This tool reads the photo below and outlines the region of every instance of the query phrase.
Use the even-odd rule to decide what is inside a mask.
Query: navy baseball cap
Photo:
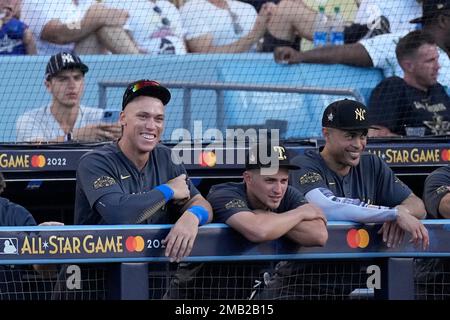
[[[77,69],[81,70],[83,74],[87,73],[89,69],[87,65],[82,62],[80,58],[76,55],[68,52],[61,52],[52,56],[51,56],[46,67],[45,78],[48,82],[52,77],[57,74],[63,70],[73,69]]]
[[[171,95],[169,90],[163,86],[159,82],[152,80],[142,79],[129,84],[123,95],[122,110],[124,110],[127,104],[131,102],[135,98],[142,95],[152,97],[158,98],[164,104],[162,105],[167,105],[171,99]]]
[[[450,0],[423,0],[422,3],[422,17],[417,18],[410,21],[410,23],[422,23],[427,20],[435,17],[444,11],[450,9]]]
[[[291,157],[287,148],[280,144],[272,144],[269,139],[268,141],[258,143],[249,149],[246,159],[245,169],[248,170],[266,168],[270,168],[272,164],[271,162],[267,163],[262,163],[261,155],[266,156],[268,161],[272,157],[278,157],[278,168],[285,168],[289,170],[297,170],[301,168],[296,165],[291,163]],[[261,149],[265,144],[265,150],[261,151]]]
[[[359,102],[354,100],[345,99],[343,100],[339,100],[332,103],[326,108],[323,114],[322,121],[322,127],[336,128],[343,130],[355,130],[374,129],[378,129],[371,126],[368,115],[367,109],[365,105]]]

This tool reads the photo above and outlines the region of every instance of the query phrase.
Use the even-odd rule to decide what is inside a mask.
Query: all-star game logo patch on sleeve
[[[116,182],[112,177],[106,176],[102,176],[94,181],[93,186],[94,189],[96,190],[102,188],[111,186],[115,184],[116,184]]]
[[[440,187],[436,189],[436,193],[439,195],[443,193],[445,193],[450,192],[450,186],[440,186]]]
[[[225,204],[225,208],[227,209],[236,208],[246,208],[247,206],[247,205],[244,200],[238,199],[234,199]]]
[[[321,175],[315,172],[309,172],[300,177],[300,184],[308,184],[317,182],[323,180]]]

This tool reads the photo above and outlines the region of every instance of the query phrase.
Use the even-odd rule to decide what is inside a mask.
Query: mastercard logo
[[[199,163],[201,167],[212,167],[216,165],[217,159],[216,155],[213,151],[210,151],[206,152],[201,152],[199,156]]]
[[[368,232],[364,229],[358,229],[360,230],[354,229],[352,229],[348,231],[347,236],[347,243],[349,247],[354,248],[365,248],[368,246],[369,242],[369,236]]]
[[[126,241],[125,245],[127,250],[130,252],[142,252],[144,248],[144,239],[140,236],[129,236],[126,240]]]
[[[31,166],[37,168],[41,168],[45,166],[46,162],[46,160],[44,156],[42,155],[33,155],[31,158]]]
[[[441,157],[443,161],[450,161],[450,149],[443,149],[445,150],[441,150]]]

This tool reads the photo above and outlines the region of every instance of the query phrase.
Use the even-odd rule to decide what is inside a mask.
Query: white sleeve
[[[323,210],[328,220],[344,220],[362,223],[376,223],[396,220],[397,216],[397,209],[381,206],[369,205],[363,202],[358,199],[354,199],[337,197],[329,190],[324,188],[315,188],[304,195],[309,202],[318,206]]]
[[[406,33],[396,33],[394,34],[390,33],[381,35],[367,39],[360,40],[359,43],[364,47],[371,59],[374,67],[382,69],[385,77],[395,76],[403,77],[403,72],[400,66],[397,61],[395,50],[397,44],[399,40]]]

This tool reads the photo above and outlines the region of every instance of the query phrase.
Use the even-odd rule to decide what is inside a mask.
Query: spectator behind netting
[[[26,24],[20,20],[20,0],[0,0],[0,55],[33,55],[37,53],[35,40],[32,33]]]
[[[280,63],[287,63],[292,64],[305,62],[307,63],[345,64],[364,67],[376,67],[382,69],[385,77],[389,77],[395,75],[400,77],[403,76],[403,72],[397,61],[395,53],[395,48],[400,38],[404,36],[404,33],[393,33],[391,34],[380,35],[370,39],[366,39],[354,44],[347,44],[340,46],[317,48],[309,51],[301,52],[285,47],[277,48],[274,54],[275,60]],[[419,18],[412,20],[411,23],[421,23],[423,31],[432,37],[440,49],[439,63],[442,67],[442,71],[438,77],[438,81],[445,86],[450,86],[450,60],[448,55],[450,52],[450,0],[427,0],[422,4],[423,16]]]
[[[120,0],[104,0],[103,3],[114,8],[127,10],[130,16],[124,28],[129,32],[130,36],[137,46],[141,53],[150,54],[184,54],[187,52],[184,38],[185,34],[182,24],[179,10],[173,4],[167,0],[159,0],[155,1],[149,0],[135,0],[131,2]]]
[[[267,24],[270,18],[272,9],[276,6],[272,3],[265,3],[259,13],[249,4],[235,0],[189,0],[182,6],[180,11],[182,20],[186,33],[186,40],[189,52],[218,53],[234,53],[255,51],[259,40],[261,40],[267,28]]]
[[[414,31],[399,40],[396,49],[397,59],[404,72],[404,78],[392,77],[384,79],[372,92],[369,107],[373,116],[372,122],[378,130],[369,130],[369,136],[375,137],[388,136],[418,136],[441,135],[450,133],[450,100],[445,89],[437,80],[439,69],[439,55],[437,47],[434,41],[428,34],[421,31]]]
[[[393,32],[402,32],[414,30],[412,25],[405,25],[405,23],[415,17],[422,12],[419,3],[415,0],[387,0],[383,1],[367,0],[363,0],[359,6],[354,23],[342,21],[334,21],[332,16],[327,16],[326,26],[329,30],[336,22],[344,29],[344,43],[352,43],[386,33]],[[318,18],[319,13],[308,6],[302,1],[282,0],[273,12],[272,17],[268,25],[268,31],[265,36],[264,41],[264,51],[269,52],[273,51],[275,47],[283,46],[282,42],[273,41],[275,39],[281,39],[286,42],[292,41],[299,36],[308,40],[312,41],[314,32],[315,22]],[[297,47],[293,46],[287,46],[298,50],[298,40]]]
[[[104,113],[103,109],[87,107],[80,104],[84,89],[84,77],[88,68],[77,55],[66,52],[62,52],[51,57],[47,65],[44,82],[48,92],[52,95],[52,102],[46,106],[28,111],[18,118],[16,125],[17,141],[22,142],[65,142],[69,141],[88,142],[111,140],[118,138],[121,134],[121,128],[119,124],[109,124],[101,122]]]
[[[21,16],[24,22],[28,24],[37,42],[37,50],[40,55],[52,55],[62,51],[71,52],[75,51],[79,54],[94,54],[109,52],[120,54],[140,53],[138,49],[123,27],[129,16],[127,10],[115,9],[93,0],[76,1],[68,0],[22,0]]]

